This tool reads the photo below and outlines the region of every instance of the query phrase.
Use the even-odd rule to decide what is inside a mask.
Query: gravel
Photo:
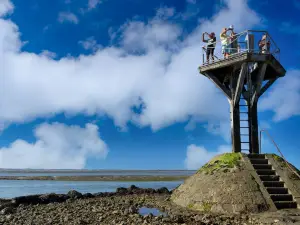
[[[187,224],[191,225],[220,224],[242,225],[247,224],[300,224],[300,210],[289,210],[271,213],[244,215],[246,214],[225,215],[209,214],[195,211],[175,205],[170,200],[171,193],[166,188],[154,189],[143,189],[133,186],[129,188],[119,188],[117,192],[111,193],[82,194],[74,190],[72,190],[65,195],[51,194],[43,195],[23,196],[8,200],[0,200],[0,224],[11,224],[15,225],[20,224],[29,225],[52,224],[59,224],[63,225],[68,224],[72,225],[81,224],[116,224],[120,225],[141,224],[175,224]],[[157,216],[150,214],[144,216],[139,214],[139,209],[142,207],[156,208],[165,214]]]

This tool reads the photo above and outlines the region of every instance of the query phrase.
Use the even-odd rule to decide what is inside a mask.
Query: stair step
[[[293,201],[279,201],[277,202],[278,201],[274,202],[274,203],[277,208],[277,209],[292,208],[297,208],[297,203]]]
[[[268,164],[253,164],[253,167],[256,169],[267,169],[271,170],[272,169],[272,165]]]
[[[252,159],[265,159],[265,155],[263,154],[249,154],[248,157]]]
[[[251,163],[254,164],[268,164],[268,159],[254,159],[250,158]]]
[[[293,201],[293,196],[289,194],[272,194],[270,195],[272,200],[275,201]]]
[[[280,179],[281,178],[277,175],[261,175],[259,176],[262,181],[279,181]]]
[[[267,187],[284,187],[284,182],[282,181],[263,181],[264,186]]]
[[[283,187],[268,187],[266,188],[269,194],[288,194],[288,189]]]
[[[268,170],[261,169],[257,169],[256,171],[258,175],[276,175],[276,174],[275,170],[266,169]]]

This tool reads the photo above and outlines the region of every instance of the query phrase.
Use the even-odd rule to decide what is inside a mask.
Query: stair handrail
[[[261,155],[261,136],[263,132],[265,132],[269,138],[270,138],[277,150],[280,154],[281,156],[284,160],[289,170],[293,173],[300,179],[300,175],[293,169],[287,161],[284,156],[280,150],[278,146],[275,142],[274,140],[269,133],[268,130],[264,129],[260,130],[260,141],[259,152]]]

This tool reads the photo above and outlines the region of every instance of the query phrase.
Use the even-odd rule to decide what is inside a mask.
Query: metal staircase
[[[249,118],[248,107],[247,103],[244,98],[241,98],[239,104],[240,122],[240,129],[241,151],[248,154],[249,153],[250,153],[251,146],[250,145],[250,137],[249,122]]]
[[[280,177],[272,167],[272,166],[268,161],[264,154],[249,154],[248,156],[253,166],[261,180],[264,186],[270,195],[270,196],[274,203],[277,208],[278,209],[297,208],[297,204],[293,197],[285,186],[285,184],[280,178]]]

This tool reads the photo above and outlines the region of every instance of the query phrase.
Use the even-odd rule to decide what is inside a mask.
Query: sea
[[[175,181],[158,181],[136,182],[132,181],[128,182],[122,181],[64,181],[42,180],[0,180],[0,198],[11,198],[19,196],[50,193],[65,194],[71,190],[76,190],[82,193],[112,192],[114,192],[119,187],[128,187],[132,185],[143,188],[155,188],[166,187],[170,190],[174,189],[183,182],[183,180]],[[9,171],[11,172],[0,172],[0,176],[87,176],[91,175],[96,176],[113,175],[117,176],[124,175],[130,175],[134,176],[138,175],[161,176],[178,176],[191,175],[195,173],[195,171],[104,171],[82,172],[15,172]]]

